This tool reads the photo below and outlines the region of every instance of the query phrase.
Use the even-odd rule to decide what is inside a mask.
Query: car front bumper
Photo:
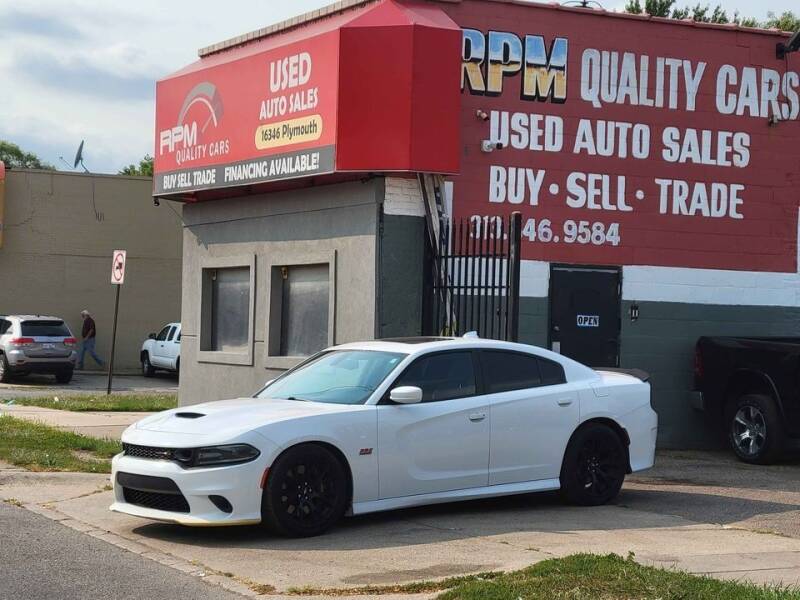
[[[140,517],[192,526],[222,526],[260,523],[261,517],[262,482],[267,466],[268,458],[263,454],[253,461],[244,464],[206,468],[185,469],[173,461],[145,459],[118,454],[112,461],[112,483],[114,490],[114,501],[109,510]],[[226,513],[211,500],[210,496],[218,496],[227,500],[233,509]],[[181,503],[177,495],[186,500],[184,509],[174,508]]]

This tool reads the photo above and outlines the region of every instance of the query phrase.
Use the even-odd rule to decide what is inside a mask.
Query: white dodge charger
[[[601,505],[617,496],[626,474],[653,466],[658,415],[651,409],[649,384],[632,375],[594,370],[555,353],[532,346],[467,337],[461,338],[409,338],[346,344],[324,350],[269,383],[253,397],[187,406],[149,416],[128,428],[122,435],[123,452],[114,458],[112,469],[115,499],[111,510],[147,518],[189,525],[224,525],[261,523],[282,535],[309,536],[323,532],[344,516],[427,504],[560,489],[568,501],[582,505]]]

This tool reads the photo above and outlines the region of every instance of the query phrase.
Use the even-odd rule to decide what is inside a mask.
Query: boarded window
[[[210,281],[210,306],[203,308],[210,311],[210,334],[207,339],[208,343],[204,350],[227,352],[243,352],[247,350],[249,331],[250,299],[250,267],[232,267],[230,268],[207,269],[203,271]]]
[[[280,356],[306,356],[311,355],[329,345],[329,318],[330,296],[329,264],[314,264],[281,267],[282,282]]]

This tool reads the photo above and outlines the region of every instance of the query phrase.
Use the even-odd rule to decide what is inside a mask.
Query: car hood
[[[143,431],[196,435],[212,435],[216,437],[227,437],[255,429],[262,426],[288,420],[331,413],[344,412],[360,408],[360,406],[343,405],[274,399],[241,398],[180,407],[152,415],[136,423],[133,428]]]

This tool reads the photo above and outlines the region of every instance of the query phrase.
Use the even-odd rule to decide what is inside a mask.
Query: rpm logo
[[[506,78],[520,75],[520,99],[564,103],[567,99],[567,68],[569,44],[567,38],[555,37],[548,46],[544,37],[540,35],[525,35],[524,39],[513,33],[501,31],[489,31],[485,34],[481,31],[473,29],[462,29],[462,90],[468,89],[472,95],[500,96],[503,91]]]
[[[178,165],[200,159],[226,155],[229,151],[229,140],[225,138],[203,143],[207,133],[216,130],[223,115],[223,105],[221,97],[215,85],[209,82],[201,82],[192,88],[184,100],[175,126],[159,132],[159,155],[174,154],[175,161]]]

